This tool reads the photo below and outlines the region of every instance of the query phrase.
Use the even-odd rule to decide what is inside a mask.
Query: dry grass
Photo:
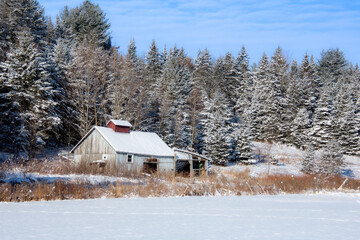
[[[59,180],[51,183],[43,182],[33,182],[17,184],[15,183],[0,183],[0,201],[14,202],[23,201],[55,200],[72,199],[88,199],[104,197],[110,198],[131,197],[135,196],[144,197],[179,196],[249,195],[264,194],[317,192],[322,190],[331,191],[337,190],[344,183],[345,179],[340,176],[319,176],[309,175],[301,176],[281,175],[263,175],[255,178],[250,176],[250,169],[241,172],[237,171],[231,171],[211,170],[208,176],[204,176],[191,178],[180,176],[174,177],[172,173],[167,173],[161,172],[150,174],[135,173],[124,165],[123,171],[115,172],[108,168],[99,169],[98,167],[81,164],[77,165],[59,160],[60,161],[34,161],[30,163],[23,162],[11,163],[4,163],[0,165],[0,177],[3,178],[5,171],[13,170],[20,171],[25,173],[36,172],[43,174],[70,174],[74,173],[89,174],[99,174],[111,176],[125,176],[131,179],[139,180],[138,183],[126,183],[118,181],[101,184],[92,184],[84,181],[75,183],[70,181]],[[352,190],[360,191],[360,180],[350,179],[342,186],[342,191],[347,191]]]

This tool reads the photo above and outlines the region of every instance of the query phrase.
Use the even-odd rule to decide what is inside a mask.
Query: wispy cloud
[[[215,58],[229,51],[236,54],[244,43],[254,62],[260,59],[263,51],[271,55],[277,46],[284,47],[292,58],[301,59],[306,52],[313,53],[316,57],[324,49],[332,47],[340,47],[352,62],[359,62],[360,50],[360,24],[360,5],[358,1],[344,0],[340,1],[302,0],[297,1],[285,0],[275,0],[271,1],[259,0],[191,0],[172,0],[168,1],[154,0],[107,0],[103,1],[95,1],[106,13],[112,25],[111,29],[114,43],[125,51],[130,38],[135,38],[139,54],[145,54],[152,40],[155,39],[160,48],[165,45],[171,47],[175,44],[183,46],[190,56],[195,56],[199,49],[208,48]],[[66,5],[73,7],[80,4],[80,0],[66,1],[39,0],[39,2],[45,7],[46,13],[54,18],[59,11]]]

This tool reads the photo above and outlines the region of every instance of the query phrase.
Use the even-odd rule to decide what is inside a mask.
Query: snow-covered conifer
[[[2,70],[0,74],[1,85],[5,86],[7,90],[3,93],[7,103],[6,112],[3,113],[7,120],[6,128],[2,128],[3,134],[7,136],[7,142],[19,151],[25,151],[30,159],[34,157],[35,151],[45,145],[45,140],[49,138],[49,131],[61,123],[61,119],[56,114],[54,110],[55,102],[53,99],[54,93],[53,84],[49,70],[49,66],[36,44],[30,31],[18,32],[18,45],[12,47],[8,55],[7,61],[1,63]]]
[[[319,169],[321,174],[331,175],[334,174],[340,174],[341,167],[342,167],[344,163],[343,154],[339,145],[335,140],[330,140],[326,145],[325,149],[323,149],[323,152],[320,159],[320,164]]]
[[[239,118],[244,119],[249,112],[251,104],[251,100],[254,88],[253,84],[252,77],[249,65],[249,57],[246,50],[244,45],[235,60],[235,67],[239,81],[238,82],[238,86],[236,91],[238,92],[238,98],[236,102],[235,111]]]
[[[214,163],[219,164],[224,164],[228,163],[231,156],[233,150],[231,145],[233,144],[232,139],[230,135],[232,129],[231,128],[230,123],[232,115],[231,110],[224,94],[220,91],[216,91],[213,99],[206,99],[205,104],[204,102],[205,107],[203,113],[204,139],[204,151],[207,155],[213,159]]]
[[[193,80],[195,85],[204,89],[206,93],[210,96],[216,87],[214,83],[213,64],[210,53],[206,48],[205,50],[201,51],[199,51],[197,56],[195,59],[195,68],[193,72]]]
[[[79,42],[92,42],[97,44],[105,49],[111,49],[111,39],[109,31],[111,25],[108,23],[108,19],[106,19],[106,15],[97,4],[94,4],[88,0],[85,0],[81,5],[71,9],[67,19],[63,19],[70,26],[71,36]]]
[[[190,123],[189,114],[188,101],[191,90],[191,77],[189,68],[187,64],[187,58],[183,49],[179,49],[175,47],[170,50],[170,56],[164,67],[164,70],[161,79],[161,86],[159,86],[159,94],[161,94],[160,111],[160,125],[159,133],[169,145],[184,148],[186,148],[191,145]],[[180,121],[184,124],[181,126]]]
[[[308,174],[312,174],[317,172],[317,170],[315,160],[315,150],[313,146],[312,145],[308,145],[306,148],[306,151],[304,156],[302,160],[302,171]]]
[[[335,125],[333,113],[334,109],[334,104],[330,95],[330,91],[328,88],[324,88],[320,96],[317,107],[314,114],[312,126],[309,133],[310,143],[317,148],[321,148],[325,147],[327,143],[333,139],[333,129]]]

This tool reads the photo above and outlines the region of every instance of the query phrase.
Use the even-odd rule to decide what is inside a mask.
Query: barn
[[[92,165],[105,166],[114,169],[119,172],[121,171],[140,172],[173,172],[174,174],[186,171],[190,177],[202,173],[207,173],[210,159],[195,153],[177,149],[171,149],[156,133],[136,131],[131,130],[132,125],[128,121],[111,119],[107,124],[107,127],[94,126],[76,145],[71,151],[74,155],[74,160],[78,163],[88,163]]]

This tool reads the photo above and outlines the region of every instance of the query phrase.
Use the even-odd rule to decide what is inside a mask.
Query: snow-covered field
[[[25,173],[18,171],[8,171],[3,174],[2,178],[0,178],[0,182],[11,183],[23,183],[38,182],[42,182],[53,183],[57,181],[63,181],[73,183],[77,183],[86,182],[94,185],[99,184],[107,183],[111,183],[115,184],[117,182],[124,184],[141,184],[142,182],[138,179],[122,177],[114,177],[102,175],[82,174],[49,174],[29,173]]]
[[[45,240],[54,239],[84,239],[88,240],[95,239],[198,239],[292,239],[341,240],[359,239],[360,229],[360,194],[328,194],[317,195],[289,195],[267,196],[215,197],[156,198],[106,199],[12,203],[0,203],[0,215],[1,219],[0,236],[1,240],[30,239]]]

